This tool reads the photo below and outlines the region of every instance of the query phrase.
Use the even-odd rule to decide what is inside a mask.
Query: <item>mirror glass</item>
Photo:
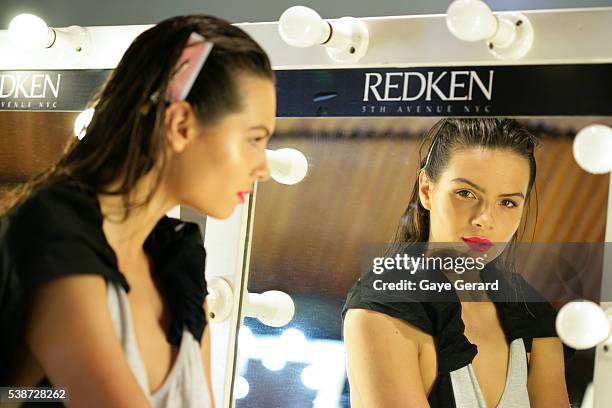
[[[255,294],[277,289],[291,295],[295,305],[295,315],[291,322],[280,328],[270,327],[251,317],[245,317],[239,334],[237,371],[234,386],[237,407],[348,407],[350,403],[342,331],[341,311],[348,292],[363,272],[361,257],[365,243],[386,243],[391,241],[410,198],[419,164],[419,149],[424,134],[439,118],[336,118],[278,119],[276,133],[268,145],[271,150],[289,147],[299,150],[308,158],[308,175],[297,185],[283,185],[271,180],[258,184],[247,291]],[[593,175],[580,168],[573,157],[572,146],[574,135],[585,126],[596,123],[612,125],[612,119],[597,117],[516,118],[542,140],[537,152],[537,221],[527,227],[524,240],[545,243],[600,243],[604,242],[609,175]],[[579,406],[586,386],[592,379],[594,349],[577,352],[566,368],[570,401]],[[571,288],[581,287],[579,294],[552,293],[552,302],[557,308],[572,297],[580,296],[597,300],[601,278],[601,252],[589,267],[595,274],[579,277],[580,283],[570,283]],[[522,275],[537,287],[539,258],[538,265],[522,270]],[[562,289],[569,278],[551,269],[548,276]]]

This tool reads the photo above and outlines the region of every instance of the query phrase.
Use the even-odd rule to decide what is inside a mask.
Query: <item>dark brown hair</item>
[[[83,139],[71,138],[57,162],[25,183],[11,190],[0,205],[0,215],[7,214],[25,200],[30,193],[41,186],[69,180],[85,189],[98,193],[122,195],[126,210],[123,217],[128,218],[130,210],[148,203],[159,185],[165,162],[164,116],[166,104],[161,97],[159,103],[150,104],[150,96],[156,92],[164,96],[174,67],[191,33],[197,32],[214,45],[186,100],[190,103],[200,123],[204,126],[217,124],[225,115],[243,110],[237,78],[243,73],[274,81],[274,74],[266,53],[248,34],[224,20],[206,15],[190,15],[170,18],[145,31],[134,40],[109,78],[89,105],[96,110]],[[144,202],[132,203],[128,195],[139,179],[155,168],[156,181]],[[119,188],[110,191],[109,184],[120,181]]]
[[[424,171],[429,179],[436,182],[449,163],[452,153],[458,150],[472,148],[501,149],[513,152],[529,161],[530,174],[525,203],[526,213],[524,220],[529,218],[530,197],[532,188],[536,191],[536,221],[537,219],[537,190],[535,184],[537,169],[535,157],[535,151],[540,141],[523,126],[515,120],[504,118],[472,118],[468,119],[446,118],[437,122],[425,135],[419,151],[419,172]],[[388,252],[396,253],[411,243],[427,242],[429,238],[429,229],[430,225],[429,212],[421,204],[419,197],[419,180],[418,172],[408,206],[403,213],[392,244]],[[513,265],[510,260],[514,252],[517,239],[516,232],[504,253],[504,258],[500,261],[505,264],[505,269],[514,270]],[[423,148],[428,143],[430,148],[427,155],[422,155]],[[522,221],[522,229],[519,236],[524,234],[527,223]]]

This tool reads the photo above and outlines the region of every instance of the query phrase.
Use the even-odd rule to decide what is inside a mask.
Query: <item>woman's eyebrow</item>
[[[485,191],[482,187],[481,187],[470,181],[464,178],[456,178],[450,181],[455,182],[460,182],[465,183],[470,185],[477,190],[483,193],[484,195]],[[501,197],[505,197],[516,196],[520,197],[524,199],[524,194],[520,192],[515,192],[517,193],[512,193],[502,194],[498,195]]]
[[[262,125],[256,125],[258,126],[254,126],[250,128],[249,127],[249,131],[254,130],[263,130],[266,134],[266,136],[270,136],[271,134],[271,132],[266,126]]]

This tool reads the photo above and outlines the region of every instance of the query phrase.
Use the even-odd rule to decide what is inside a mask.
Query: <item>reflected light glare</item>
[[[274,344],[267,344],[262,352],[261,362],[264,367],[271,371],[277,371],[282,370],[285,366],[287,362],[285,355]]]
[[[247,396],[249,392],[250,388],[248,381],[243,377],[242,376],[238,376],[234,384],[234,397],[237,399],[241,399]]]
[[[298,329],[294,328],[287,329],[281,334],[280,339],[283,344],[283,348],[284,348],[290,353],[298,353],[304,350],[307,345],[307,341],[302,331]]]
[[[249,327],[245,326],[241,326],[239,332],[239,347],[242,347],[241,348],[253,343],[254,339],[254,336],[252,332]]]
[[[87,127],[91,121],[93,117],[94,113],[94,108],[89,108],[80,113],[75,120],[74,127],[74,135],[80,140],[85,136]]]
[[[313,390],[317,390],[325,384],[326,378],[324,370],[322,370],[320,365],[309,365],[302,370],[301,377],[302,383],[308,388]]]

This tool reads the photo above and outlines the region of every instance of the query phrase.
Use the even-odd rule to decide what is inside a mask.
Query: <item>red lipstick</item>
[[[244,203],[245,199],[245,196],[252,193],[252,190],[247,190],[249,191],[242,191],[237,193],[238,197],[240,201],[240,203]]]
[[[473,236],[475,237],[462,237],[462,239],[471,249],[482,252],[486,251],[492,247],[493,245],[490,240],[480,237]]]

